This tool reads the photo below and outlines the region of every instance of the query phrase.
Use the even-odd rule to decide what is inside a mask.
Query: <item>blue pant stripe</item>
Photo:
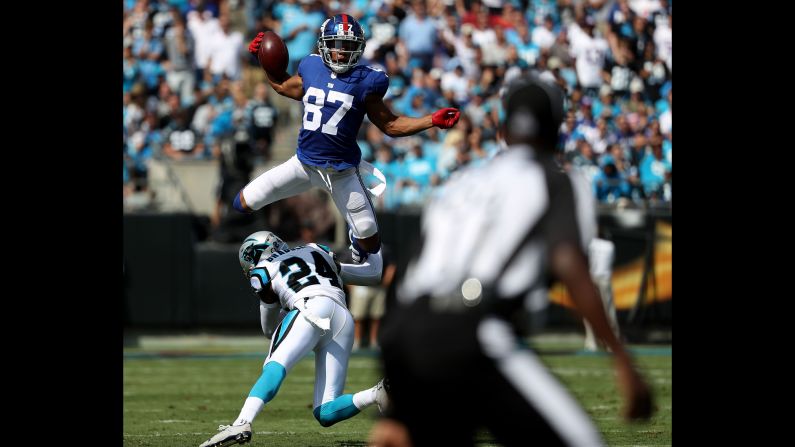
[[[296,314],[297,316],[299,310],[295,309],[286,314],[285,316],[277,329],[279,333],[275,341],[272,345],[272,348],[268,355],[269,356],[273,354],[273,353],[289,332],[295,320]]]

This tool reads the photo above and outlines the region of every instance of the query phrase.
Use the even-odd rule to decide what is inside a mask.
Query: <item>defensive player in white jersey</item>
[[[315,377],[313,414],[322,426],[327,427],[358,414],[365,407],[377,403],[380,411],[387,405],[387,395],[382,380],[374,387],[352,394],[342,394],[346,379],[348,362],[353,343],[354,323],[345,303],[345,296],[342,286],[343,281],[355,281],[363,279],[355,271],[368,266],[340,264],[333,253],[325,246],[312,243],[291,248],[270,231],[259,231],[247,237],[239,249],[239,258],[242,269],[254,292],[260,299],[261,324],[264,333],[271,338],[270,351],[264,363],[262,373],[252,388],[237,419],[229,426],[221,425],[218,432],[199,447],[215,447],[249,442],[252,435],[251,423],[266,404],[274,398],[287,374],[298,361],[311,351],[315,351]],[[281,310],[288,311],[276,326]]]
[[[356,142],[357,135],[365,114],[378,128],[391,137],[408,136],[435,126],[444,129],[452,127],[460,118],[460,111],[454,108],[445,108],[419,118],[395,115],[383,101],[389,83],[387,74],[377,68],[358,64],[365,47],[364,31],[358,21],[348,14],[336,14],[322,24],[318,41],[318,54],[310,54],[302,59],[295,75],[272,73],[268,74],[268,82],[278,94],[302,102],[304,109],[302,127],[299,133],[296,155],[284,163],[260,175],[241,190],[234,200],[233,206],[236,210],[248,213],[274,202],[303,192],[314,186],[327,189],[350,228],[351,250],[355,262],[360,262],[369,256],[373,257],[372,265],[381,270],[380,240],[374,209],[361,177],[360,170],[371,170],[373,166],[361,161],[361,151]],[[257,55],[263,36],[260,32],[249,45],[249,52]]]

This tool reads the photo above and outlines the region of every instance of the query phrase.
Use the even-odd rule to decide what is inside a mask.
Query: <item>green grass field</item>
[[[174,350],[164,356],[147,358],[147,349],[126,349],[124,364],[124,398],[123,437],[125,446],[197,446],[215,432],[218,425],[231,423],[236,417],[254,381],[258,378],[265,352],[246,352],[246,347],[205,347],[180,349],[180,353],[200,354],[186,357],[173,356]],[[566,354],[542,355],[542,359],[583,405],[595,422],[609,446],[668,446],[672,444],[672,361],[670,347],[643,348],[633,346],[636,360],[655,391],[657,412],[650,422],[641,424],[624,423],[619,414],[621,399],[617,392],[609,356],[578,353],[575,346]],[[251,446],[364,446],[377,412],[374,406],[355,417],[328,428],[321,427],[312,415],[314,363],[310,356],[301,361],[287,377],[276,398],[265,407],[255,422]],[[380,379],[376,358],[371,355],[355,355],[351,358],[345,392],[355,392],[373,385]],[[494,445],[484,433],[480,445]],[[545,349],[561,349],[559,344],[548,344]],[[544,344],[534,343],[544,353]],[[440,411],[449,411],[440,403]]]

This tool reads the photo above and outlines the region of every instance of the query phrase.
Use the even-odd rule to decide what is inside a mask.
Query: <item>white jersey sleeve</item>
[[[260,317],[261,327],[266,338],[271,339],[276,326],[278,325],[281,309],[280,303],[267,304],[260,301]]]

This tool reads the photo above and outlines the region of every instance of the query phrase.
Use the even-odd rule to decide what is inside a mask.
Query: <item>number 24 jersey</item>
[[[258,277],[259,281],[266,287],[270,286],[279,299],[283,308],[292,310],[295,302],[306,297],[325,296],[333,299],[346,308],[345,297],[334,256],[331,251],[317,244],[309,244],[275,252],[267,258],[261,260],[251,272],[252,277]]]

